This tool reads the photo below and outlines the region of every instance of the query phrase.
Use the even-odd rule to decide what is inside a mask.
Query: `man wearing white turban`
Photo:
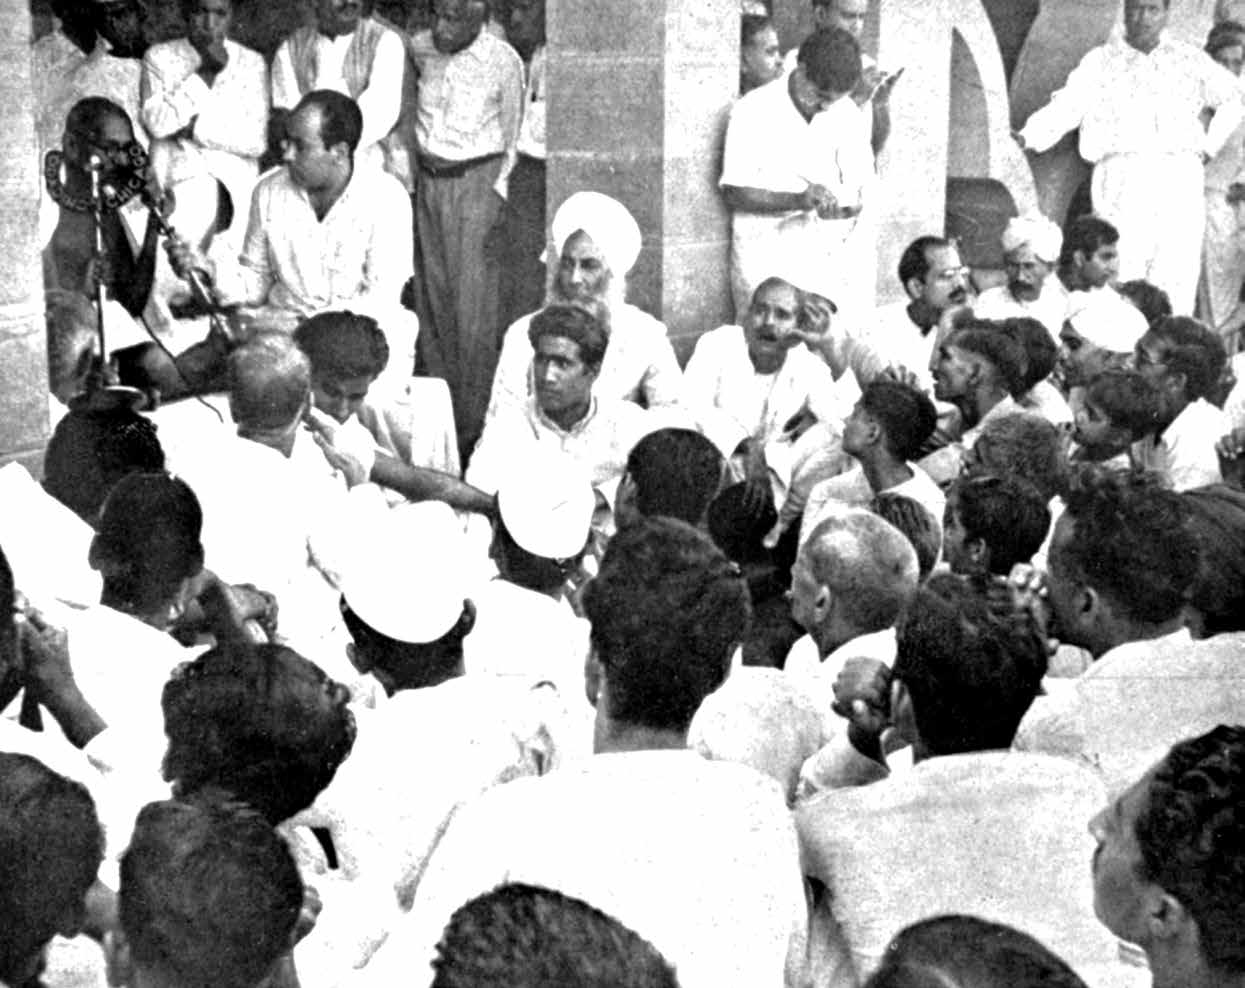
[[[972,310],[978,318],[996,320],[1013,317],[1027,317],[1037,319],[1047,328],[1053,338],[1057,337],[1066,316],[1068,301],[1067,293],[1058,278],[1051,276],[1057,265],[1062,244],[1062,235],[1057,225],[1038,214],[1027,214],[1010,220],[1004,230],[1001,239],[1007,283],[988,289],[980,295]]]
[[[643,402],[648,408],[678,404],[682,396],[682,375],[669,342],[665,325],[640,309],[625,302],[626,279],[641,250],[641,231],[628,210],[618,201],[597,191],[578,191],[558,208],[552,223],[552,243],[546,257],[555,266],[547,300],[585,307],[606,325],[610,340],[592,392],[599,397]],[[525,408],[532,393],[532,349],[528,335],[532,313],[517,320],[505,333],[485,422],[491,422],[501,410]]]

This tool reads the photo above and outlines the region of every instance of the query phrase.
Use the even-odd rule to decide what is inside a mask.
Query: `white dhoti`
[[[1245,226],[1240,205],[1227,202],[1225,189],[1207,187],[1205,197],[1205,230],[1203,242],[1203,266],[1198,301],[1198,315],[1212,327],[1221,325],[1234,310],[1240,298],[1242,285],[1245,280]]]
[[[1119,281],[1145,279],[1168,292],[1175,314],[1191,315],[1196,296],[1205,218],[1202,163],[1193,153],[1165,154],[1124,154],[1110,154],[1095,164],[1092,180],[1092,200],[1095,211],[1119,229]]]

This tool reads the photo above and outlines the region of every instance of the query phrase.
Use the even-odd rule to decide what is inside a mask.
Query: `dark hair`
[[[354,643],[372,668],[379,669],[392,677],[399,689],[412,689],[436,685],[459,674],[462,668],[464,639],[472,627],[472,622],[464,620],[462,615],[448,631],[434,642],[415,643],[399,641],[373,628],[350,607],[347,599],[343,597],[340,608],[344,624]]]
[[[1068,267],[1074,263],[1074,254],[1080,250],[1088,259],[1102,246],[1117,244],[1120,238],[1118,229],[1108,221],[1094,214],[1085,214],[1074,219],[1066,226],[1063,235],[1063,243],[1059,259],[1059,267]]]
[[[912,498],[892,491],[884,491],[877,494],[870,505],[870,510],[899,530],[911,543],[916,553],[918,564],[918,579],[922,583],[928,578],[938,560],[942,544],[941,522],[924,505]]]
[[[1183,492],[1182,496],[1189,511],[1189,530],[1198,548],[1199,570],[1191,591],[1190,600],[1202,623],[1200,632],[1206,636],[1230,631],[1245,631],[1245,493],[1226,485],[1214,486]]]
[[[972,916],[951,914],[925,919],[900,931],[889,944],[879,966],[865,984],[865,988],[1086,988],[1085,984],[1069,965],[1035,938],[1012,927]]]
[[[362,135],[363,121],[361,110],[355,100],[341,93],[331,90],[314,90],[305,94],[292,112],[296,113],[304,107],[314,107],[319,111],[321,143],[326,150],[340,143],[345,143],[352,156],[357,149]]]
[[[1161,407],[1161,396],[1155,384],[1139,372],[1127,369],[1109,369],[1092,378],[1085,389],[1084,402],[1098,408],[1114,427],[1126,429],[1134,441],[1150,434],[1158,427]]]
[[[992,418],[984,424],[972,451],[980,467],[980,472],[1013,476],[1026,481],[1038,489],[1048,501],[1059,494],[1064,487],[1067,467],[1062,434],[1056,426],[1041,416],[1025,412],[1016,412]]]
[[[679,519],[693,525],[699,524],[722,481],[724,458],[715,445],[700,433],[684,428],[662,428],[642,438],[627,455],[626,473],[635,483],[637,509],[645,516],[661,515]]]
[[[1173,316],[1162,320],[1150,330],[1167,344],[1165,363],[1169,371],[1183,374],[1185,378],[1184,394],[1188,401],[1192,402],[1209,395],[1219,381],[1227,358],[1222,338],[1203,323],[1189,317]]]
[[[74,104],[67,113],[65,121],[65,131],[81,139],[89,137],[101,120],[108,116],[124,120],[133,127],[133,122],[124,108],[114,101],[101,96],[87,96]]]
[[[1030,390],[1050,375],[1054,369],[1058,351],[1055,341],[1042,323],[1035,319],[1027,317],[1010,317],[998,321],[998,327],[1015,341],[1024,354],[1024,368],[1021,380],[1022,393]]]
[[[1010,334],[999,331],[996,324],[975,319],[951,332],[942,345],[956,348],[982,357],[994,367],[1006,391],[1014,397],[1023,393],[1026,389],[1024,382],[1025,356],[1023,349]]]
[[[1233,972],[1236,976],[1245,971],[1245,940],[1240,933],[1245,924],[1245,725],[1220,725],[1206,734],[1174,745],[1151,779],[1146,804],[1136,819],[1135,834],[1141,855],[1140,876],[1166,890],[1186,907],[1196,924],[1203,959],[1212,970]]]
[[[755,37],[768,28],[773,26],[771,19],[766,16],[750,14],[744,14],[741,18],[741,29],[740,40],[741,48],[751,43]]]
[[[228,372],[231,413],[240,430],[268,430],[288,427],[295,421],[305,406],[310,392],[310,361],[287,334],[276,332],[263,332],[233,350],[228,359]]]
[[[955,244],[950,240],[938,236],[926,235],[917,238],[907,246],[901,256],[898,267],[898,275],[901,285],[906,289],[908,282],[914,278],[924,282],[931,269],[929,254],[930,250],[952,248]]]
[[[101,508],[97,533],[91,548],[90,561],[103,577],[106,596],[133,607],[141,613],[172,600],[184,581],[202,570],[204,554],[201,538],[203,515],[196,495],[183,480],[161,473],[131,473],[116,484]]]
[[[1138,279],[1122,283],[1118,287],[1119,293],[1139,310],[1145,318],[1149,327],[1154,328],[1159,321],[1171,315],[1173,311],[1169,296],[1164,290],[1143,279]]]
[[[957,478],[948,492],[949,511],[954,509],[964,529],[966,540],[982,540],[989,552],[989,573],[1006,577],[1016,563],[1028,562],[1041,547],[1050,528],[1051,517],[1046,498],[1028,482],[1013,476],[996,476],[988,474]]]
[[[1236,46],[1245,46],[1245,25],[1233,20],[1219,22],[1213,25],[1208,34],[1205,44],[1204,49],[1212,58],[1225,48]]]
[[[1179,616],[1198,572],[1198,555],[1195,541],[1189,532],[1189,507],[1183,496],[1162,487],[1159,476],[1137,472],[1115,472],[1084,464],[1072,474],[1069,490],[1064,496],[1066,506],[1065,517],[1075,526],[1074,537],[1051,550],[1050,564],[1066,566],[1070,573],[1110,601],[1117,610],[1137,621],[1160,624]]]
[[[529,340],[534,350],[540,338],[548,336],[566,339],[578,345],[581,360],[588,367],[597,369],[601,366],[609,339],[608,335],[598,319],[580,306],[560,303],[547,306],[535,314],[530,321],[528,332]]]
[[[165,459],[155,426],[149,419],[126,407],[105,411],[74,410],[68,413],[56,427],[47,447],[44,462],[44,487],[46,492],[92,525],[107,494],[121,478],[132,472],[164,470]]]
[[[83,901],[103,859],[104,839],[91,796],[83,785],[57,774],[36,759],[23,754],[0,752],[0,930],[0,981],[17,986],[19,971],[56,933],[67,914],[79,915],[84,908]]]
[[[344,701],[344,689],[331,681],[316,665],[283,645],[221,644],[176,670],[163,689],[162,704],[168,747],[164,762],[164,778],[174,785],[174,794],[182,798],[208,787],[222,790],[256,809],[274,826],[310,805],[329,782],[351,749],[355,738],[355,719]]]
[[[905,462],[916,458],[925,443],[933,433],[937,424],[937,412],[931,400],[924,392],[905,384],[883,378],[877,378],[864,387],[860,401],[862,408],[879,423],[884,434],[886,447],[893,456]]]
[[[319,313],[304,321],[294,332],[294,341],[310,361],[312,373],[338,380],[363,377],[375,380],[386,367],[390,354],[385,336],[374,318],[345,311]]]
[[[564,584],[580,566],[587,548],[587,530],[585,534],[585,544],[576,555],[568,559],[554,559],[537,555],[517,543],[506,524],[500,510],[493,520],[493,549],[501,555],[498,565],[503,579],[541,593],[552,593]]]
[[[967,581],[952,574],[936,574],[919,590],[898,628],[894,676],[902,681],[910,694],[918,735],[933,756],[1009,748],[1022,718],[1039,691],[1047,665],[1045,641],[1025,615],[1003,616],[993,612],[984,595],[976,593]]]
[[[120,861],[119,920],[136,964],[187,988],[255,988],[290,947],[290,938],[302,906],[303,884],[289,848],[269,823],[250,808],[223,800],[197,797],[186,801],[170,800],[148,804],[139,813],[130,845]]]
[[[702,701],[726,679],[734,649],[743,639],[751,617],[747,586],[739,570],[705,535],[683,522],[661,517],[640,519],[617,532],[604,554],[598,576],[583,589],[582,606],[591,626],[591,644],[609,685],[610,713],[617,721],[657,729],[686,730]]]
[[[797,60],[814,86],[821,90],[846,94],[855,88],[860,78],[862,68],[859,42],[849,33],[839,27],[817,29],[805,39],[799,47]]]
[[[455,910],[437,946],[432,988],[480,988],[504,983],[512,988],[545,988],[549,986],[574,986],[578,988],[679,988],[672,967],[651,944],[613,918],[582,901],[553,890],[520,884],[506,884],[477,897]]]

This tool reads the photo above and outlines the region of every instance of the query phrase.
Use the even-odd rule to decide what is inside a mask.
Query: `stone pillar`
[[[27,0],[4,0],[4,20],[9,26],[0,40],[0,130],[6,137],[0,164],[0,250],[0,462],[18,459],[37,469],[48,434],[48,387],[41,268],[36,240],[39,180],[31,94],[30,15]]]
[[[728,274],[729,217],[717,191],[725,115],[738,87],[738,0],[548,0],[549,73],[547,138],[549,216],[574,191],[591,189],[616,197],[633,213],[643,233],[643,250],[630,278],[628,300],[663,320],[682,358],[698,334],[729,320],[731,309]]]

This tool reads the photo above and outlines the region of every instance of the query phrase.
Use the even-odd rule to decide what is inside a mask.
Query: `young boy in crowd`
[[[1082,402],[1075,415],[1073,431],[1074,446],[1069,458],[1074,462],[1095,462],[1114,469],[1130,468],[1129,447],[1157,429],[1160,409],[1160,396],[1152,382],[1134,370],[1107,370],[1093,378],[1086,389]]]

